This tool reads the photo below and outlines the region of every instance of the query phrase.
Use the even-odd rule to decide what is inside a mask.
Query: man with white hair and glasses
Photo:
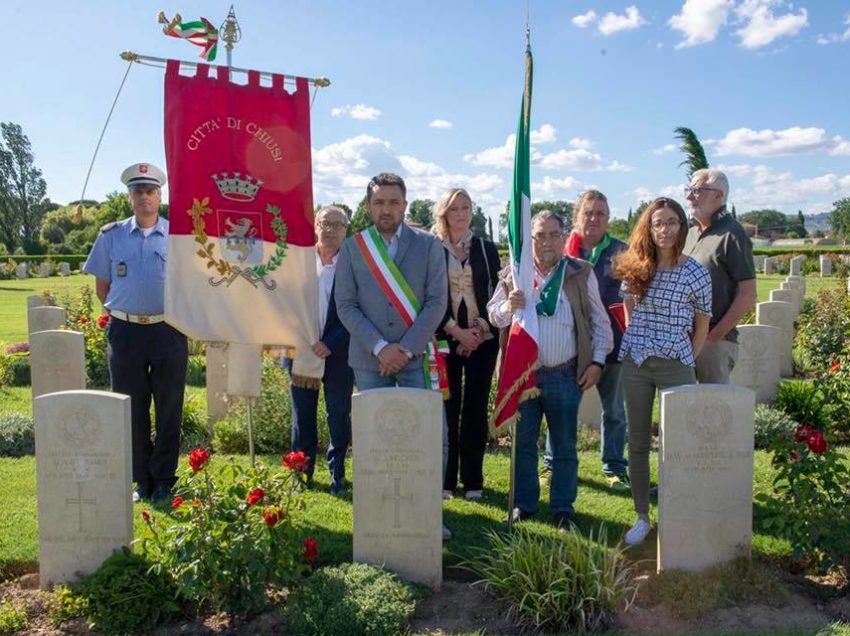
[[[690,183],[685,189],[687,207],[693,222],[688,234],[683,253],[693,257],[709,271],[712,285],[712,313],[706,342],[696,361],[696,377],[700,383],[728,383],[737,358],[737,323],[756,303],[756,282],[751,241],[742,227],[726,208],[729,187],[726,175],[717,169],[701,169],[693,173]]]

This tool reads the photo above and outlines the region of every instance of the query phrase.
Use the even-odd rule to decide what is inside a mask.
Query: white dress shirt
[[[538,315],[538,363],[544,367],[554,367],[568,362],[577,356],[576,333],[572,309],[562,287],[559,292],[555,314],[551,316]],[[608,316],[602,303],[595,274],[590,270],[587,281],[590,310],[592,361],[604,364],[607,354],[613,349],[613,337]],[[504,285],[499,285],[487,306],[491,323],[500,328],[510,327],[513,313],[509,310],[507,294]],[[535,306],[539,300],[540,293],[558,269],[554,268],[545,276],[534,267],[534,281],[535,285],[530,298],[526,297],[526,302]]]
[[[333,289],[334,278],[339,252],[337,251],[327,265],[323,264],[321,258],[317,251],[316,258],[316,267],[318,282],[319,336],[323,334],[326,323],[331,294]]]

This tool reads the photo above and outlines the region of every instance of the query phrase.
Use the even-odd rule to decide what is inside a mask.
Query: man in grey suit
[[[410,228],[403,221],[406,204],[406,187],[400,176],[382,172],[369,182],[366,197],[370,215],[389,256],[396,265],[421,305],[421,309],[412,324],[408,327],[393,305],[352,237],[343,242],[338,261],[335,282],[335,299],[340,319],[351,335],[349,350],[349,364],[354,371],[356,384],[359,391],[395,386],[425,389],[422,357],[428,343],[442,319],[447,305],[447,277],[443,247],[434,235]]]
[[[444,250],[438,238],[432,234],[412,229],[403,222],[406,205],[406,187],[401,177],[390,173],[381,173],[371,179],[367,187],[366,202],[380,242],[373,239],[368,259],[363,235],[352,237],[343,242],[337,264],[334,295],[339,318],[350,334],[349,361],[359,391],[397,386],[424,389],[426,385],[423,362],[427,344],[443,318],[448,300],[448,289]],[[386,291],[386,282],[377,270],[383,258],[392,259],[418,302],[419,309],[409,326],[391,299],[392,292]],[[443,411],[443,467],[445,472],[448,442],[445,417]],[[443,540],[451,539],[451,532],[443,525]],[[441,488],[442,479],[434,487]]]

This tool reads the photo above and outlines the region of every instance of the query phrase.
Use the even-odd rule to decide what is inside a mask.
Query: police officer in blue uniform
[[[167,254],[168,221],[158,215],[165,175],[159,168],[146,162],[129,166],[120,177],[126,186],[134,216],[103,226],[83,267],[84,271],[96,276],[96,294],[110,315],[107,331],[107,354],[112,390],[131,397],[134,498],[157,502],[168,499],[175,481],[188,355],[187,337],[164,322],[164,289]],[[155,408],[156,434],[152,441],[150,411],[151,398]]]

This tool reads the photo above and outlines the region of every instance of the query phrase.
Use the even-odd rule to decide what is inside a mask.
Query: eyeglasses
[[[532,239],[536,242],[541,243],[547,241],[556,241],[563,237],[563,232],[552,232],[550,233],[539,233],[532,235]]]
[[[346,228],[346,224],[341,222],[333,222],[323,221],[318,224],[320,229],[325,230],[333,230],[337,231]]]
[[[716,188],[707,187],[703,186],[684,186],[684,194],[686,198],[691,195],[695,196],[699,196],[702,192],[707,191],[715,191],[719,192],[720,190]]]
[[[651,230],[659,232],[668,229],[677,230],[681,226],[681,222],[677,219],[673,219],[665,222],[661,221],[655,221],[650,224]]]

